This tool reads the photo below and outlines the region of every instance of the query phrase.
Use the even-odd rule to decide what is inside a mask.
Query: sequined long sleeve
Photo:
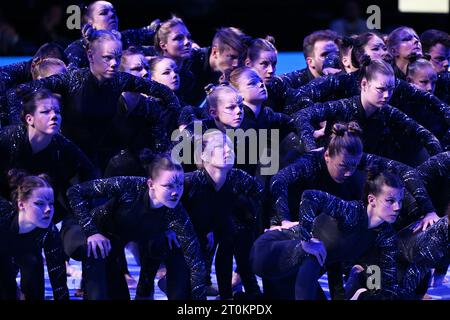
[[[344,99],[338,101],[328,102],[321,104],[315,104],[314,106],[301,110],[294,115],[295,124],[298,129],[298,135],[305,144],[307,151],[312,150],[317,148],[316,142],[314,136],[313,136],[315,129],[321,121],[335,121],[339,120],[344,121],[349,121],[352,115],[349,108],[346,106],[348,101]]]
[[[371,118],[362,119],[361,111],[363,110],[360,105],[359,96],[356,97],[323,103],[318,103],[311,107],[299,111],[295,116],[296,127],[298,128],[300,138],[304,141],[308,151],[317,147],[313,134],[316,126],[322,121],[330,121],[332,122],[343,121],[347,122],[351,120],[368,122]],[[399,110],[387,105],[380,109],[377,116],[383,123],[383,127],[379,131],[385,130],[385,126],[391,131],[390,136],[397,134],[400,136],[406,136],[411,137],[426,148],[429,153],[433,155],[442,151],[441,145],[435,136],[422,126]],[[362,134],[364,137],[371,132]]]
[[[27,61],[16,63],[0,67],[0,94],[4,94],[7,90],[19,84],[31,81],[32,79],[30,67],[31,67],[31,60]]]
[[[186,212],[180,203],[175,209],[167,211],[169,212],[168,220],[170,220],[169,227],[171,229],[175,232],[179,241],[187,264],[190,270],[191,276],[191,293],[194,300],[206,300],[206,269],[205,264],[198,239],[191,222]]]
[[[404,299],[408,294],[399,284],[397,276],[397,261],[396,259],[398,255],[397,236],[395,232],[391,226],[387,224],[384,224],[377,236],[375,243],[377,257],[375,261],[376,265],[380,267],[381,277],[380,290],[369,290],[368,293],[371,297],[373,299],[381,300]]]
[[[0,233],[5,234],[10,228],[11,223],[13,219],[17,214],[17,212],[13,205],[8,201],[0,196]]]
[[[114,197],[118,197],[119,201],[127,202],[132,202],[136,196],[145,185],[146,178],[130,177],[112,177],[114,178],[103,179],[99,179],[82,183],[74,186],[68,189],[67,194],[71,209],[77,218],[87,237],[100,232],[99,231],[99,226],[95,226],[94,217],[90,213],[91,208],[90,204],[92,199],[99,198],[104,198],[108,200]],[[96,211],[97,214],[110,214],[109,210]]]
[[[304,68],[304,69],[292,71],[293,72],[286,73],[279,76],[287,85],[294,89],[300,88],[301,87],[307,84],[314,79],[314,77],[311,73],[308,68]]]
[[[20,123],[20,117],[21,105],[19,93],[33,91],[43,88],[47,88],[53,92],[61,94],[65,99],[74,97],[80,94],[86,84],[92,77],[89,69],[74,69],[64,73],[55,75],[18,86],[16,89],[9,90],[7,95],[9,111],[9,118],[12,123]],[[124,72],[117,72],[113,78],[104,81],[104,85],[111,88],[111,96],[117,96],[117,100],[122,92],[139,92],[157,98],[161,100],[161,104],[167,108],[173,108],[178,109],[180,108],[178,100],[174,93],[166,86],[155,81],[143,79]]]
[[[438,78],[436,84],[435,92],[434,93],[436,97],[437,97],[448,105],[450,102],[450,72],[440,72],[442,73],[438,73]]]
[[[230,181],[232,181],[232,186],[233,192],[237,195],[244,195],[251,201],[254,206],[253,219],[255,222],[262,211],[262,201],[264,189],[260,182],[254,177],[240,169],[233,168],[229,174]]]
[[[434,179],[439,178],[450,180],[450,150],[436,155],[428,159],[423,163],[416,168],[416,170],[422,180],[429,184],[433,183]]]
[[[299,225],[309,234],[312,232],[314,219],[320,214],[323,213],[336,219],[343,228],[354,228],[363,218],[366,211],[361,201],[345,201],[328,193],[317,190],[305,190],[302,195],[299,213]]]
[[[307,181],[313,181],[317,176],[320,167],[315,163],[319,163],[314,159],[322,154],[318,152],[313,152],[305,154],[294,163],[286,167],[281,170],[271,178],[270,186],[270,190],[274,205],[275,216],[271,220],[271,225],[276,225],[280,223],[284,220],[290,220],[290,215],[288,201],[288,189],[290,185],[296,182]]]
[[[390,128],[405,137],[410,137],[420,142],[427,150],[430,155],[431,156],[436,154],[442,152],[442,148],[440,143],[438,139],[429,131],[419,124],[414,120],[396,108],[385,108],[387,117],[387,122]]]
[[[429,271],[430,269],[436,267],[444,258],[450,259],[449,237],[448,232],[449,228],[448,221],[448,216],[441,219],[426,230],[415,233],[411,230],[402,230],[408,232],[409,236],[404,238],[400,237],[399,248],[404,259],[409,263],[402,280],[402,286],[406,292],[413,292],[418,287],[420,282]]]
[[[54,299],[57,300],[69,300],[69,293],[67,285],[67,277],[65,261],[65,255],[63,250],[61,237],[57,228],[52,224],[48,229],[42,240],[49,278],[52,286]]]
[[[293,114],[302,108],[300,102],[302,99],[301,93],[296,89],[291,88],[284,80],[279,77],[275,76],[270,81],[266,86],[268,93],[268,100],[269,106],[278,112],[284,113],[288,115]]]

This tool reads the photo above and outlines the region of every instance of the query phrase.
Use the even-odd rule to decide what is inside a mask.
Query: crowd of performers
[[[130,299],[125,247],[131,248],[141,268],[135,299],[153,299],[155,276],[165,270],[161,285],[169,299],[205,299],[209,295],[224,299],[326,299],[317,279],[327,272],[331,299],[422,299],[430,286],[440,286],[449,266],[450,169],[449,34],[431,28],[420,35],[404,25],[387,34],[372,32],[343,37],[330,30],[316,30],[302,41],[307,68],[276,76],[277,51],[273,37],[253,38],[236,27],[220,27],[208,47],[196,45],[182,19],[175,17],[138,29],[119,31],[115,8],[107,1],[96,1],[84,8],[82,37],[64,49],[52,42],[42,45],[31,60],[0,67],[0,299],[44,300],[44,262],[48,272],[55,300],[70,299],[67,283],[70,258],[82,262],[82,296],[88,300]],[[269,132],[252,140],[228,133],[238,131]],[[177,149],[184,138],[193,149],[193,154]],[[233,282],[239,278],[245,291],[234,295]],[[211,268],[214,260],[218,288],[212,285]],[[269,174],[263,170],[276,161],[279,169]],[[259,287],[256,275],[262,278],[263,287]],[[20,284],[15,282],[20,271]]]

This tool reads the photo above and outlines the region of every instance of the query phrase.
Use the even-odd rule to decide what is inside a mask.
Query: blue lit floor
[[[439,287],[429,289],[428,294],[434,300],[450,300],[450,268],[447,274],[443,285]],[[75,292],[79,287],[81,272],[81,266],[79,262],[71,260],[70,263],[75,271],[73,276],[68,277],[68,285],[70,293],[70,298],[74,300],[80,300],[80,298],[74,296]],[[140,267],[136,263],[130,252],[126,251],[126,259],[127,257],[129,271],[136,281],[138,280]],[[45,270],[46,299],[52,299],[53,297],[50,283],[48,277],[47,270]],[[155,300],[167,300],[166,295],[161,291],[157,285],[158,275],[155,284],[155,294],[154,296]],[[329,298],[329,293],[327,280],[327,276],[325,274],[319,281],[325,293]],[[134,299],[136,290],[135,286],[129,286],[131,298]],[[212,279],[213,283],[217,288],[216,282],[214,265],[212,271],[213,274]],[[261,289],[262,285],[260,279],[258,279]],[[215,299],[215,297],[208,297],[208,299]],[[16,280],[20,281],[20,277]]]

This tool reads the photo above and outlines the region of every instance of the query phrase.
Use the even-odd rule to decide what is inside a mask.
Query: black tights
[[[232,298],[232,286],[231,288],[233,255],[235,256],[236,261],[245,291],[250,294],[260,294],[260,290],[255,275],[252,270],[249,259],[251,247],[252,247],[254,239],[252,232],[247,230],[238,230],[233,236],[233,238],[227,237],[219,240],[215,263],[218,286],[221,299],[228,299]]]

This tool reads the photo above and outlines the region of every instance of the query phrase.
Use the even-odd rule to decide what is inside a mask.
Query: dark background
[[[221,26],[238,26],[253,37],[275,36],[278,51],[301,51],[301,44],[304,36],[315,30],[328,28],[332,20],[344,17],[351,1],[295,0],[178,0],[127,0],[125,1],[112,1],[119,15],[120,30],[145,26],[157,18],[164,20],[175,14],[184,19],[195,41],[201,46],[209,45],[216,29]],[[0,5],[0,55],[32,55],[40,44],[54,40],[65,45],[80,37],[80,30],[67,30],[66,21],[69,16],[66,12],[67,6],[81,2],[58,0],[50,1],[22,0],[3,1]],[[365,12],[368,5],[377,4],[381,9],[381,31],[386,33],[401,25],[412,26],[419,34],[430,27],[449,32],[448,14],[408,14],[398,12],[398,0],[389,0],[381,1],[371,0],[369,1],[357,1],[360,8],[360,16],[365,21],[369,15]]]

